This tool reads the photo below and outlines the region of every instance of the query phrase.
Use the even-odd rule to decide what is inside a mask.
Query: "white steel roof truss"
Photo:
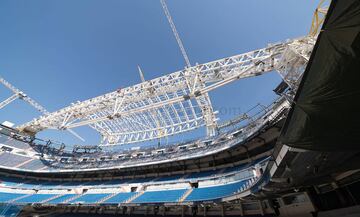
[[[275,70],[280,59],[286,54],[285,49],[291,49],[293,55],[300,55],[304,56],[305,61],[297,61],[289,57],[298,66],[294,67],[284,66],[286,74],[293,70],[301,70],[305,63],[314,44],[314,40],[311,36],[287,41],[283,43],[272,44],[265,48],[225,58],[191,67],[103,95],[81,102],[75,103],[67,107],[40,117],[23,125],[19,126],[20,130],[25,129],[29,131],[36,132],[46,129],[69,129],[82,126],[89,125],[96,130],[103,136],[123,135],[123,138],[111,139],[115,143],[129,143],[150,140],[158,137],[158,129],[162,129],[170,134],[181,133],[203,125],[216,124],[215,114],[212,108],[208,92],[225,85],[236,80],[259,75]],[[156,125],[157,120],[161,127]],[[198,113],[197,109],[203,111]],[[150,113],[155,112],[155,116]]]

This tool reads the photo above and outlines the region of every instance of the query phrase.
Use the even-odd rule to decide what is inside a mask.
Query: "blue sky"
[[[140,64],[147,80],[182,69],[185,64],[160,4],[159,0],[75,0],[50,1],[46,0],[1,0],[0,5],[0,75],[35,99],[50,111],[54,111],[78,100],[83,100],[137,83],[140,79],[136,67]],[[311,20],[317,1],[276,0],[276,1],[256,0],[168,0],[167,3],[192,64],[202,63],[264,47],[269,43],[305,35],[309,31]],[[219,116],[221,121],[228,119],[260,102],[266,104],[274,99],[273,89],[281,79],[275,72],[259,77],[239,81],[210,93],[215,108],[223,111]],[[22,101],[18,100],[0,111],[0,121],[9,120],[19,125],[41,115]],[[49,131],[38,135],[44,138],[51,137],[71,144],[80,142],[67,133],[57,133]],[[99,137],[94,131],[84,128],[76,130],[91,144],[98,144]],[[182,140],[194,136],[203,135],[204,131],[200,130],[196,133],[177,137],[172,140]],[[0,101],[10,96],[11,92],[0,86]]]

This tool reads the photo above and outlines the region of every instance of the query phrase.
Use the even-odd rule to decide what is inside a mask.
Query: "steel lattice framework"
[[[68,129],[88,125],[100,133],[103,139],[102,144],[124,144],[144,141],[180,133],[204,126],[208,129],[208,135],[212,135],[217,127],[216,113],[211,105],[208,92],[237,80],[259,75],[276,70],[291,87],[295,84],[305,67],[315,41],[313,37],[305,37],[286,41],[282,43],[270,44],[265,48],[194,66],[122,89],[81,102],[77,103],[41,117],[19,127],[22,130],[35,133],[45,129]]]

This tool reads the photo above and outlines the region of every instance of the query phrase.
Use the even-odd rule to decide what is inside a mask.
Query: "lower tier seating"
[[[26,195],[27,194],[11,193],[7,193],[3,192],[1,193],[0,194],[0,203],[7,203],[12,201],[17,198],[20,198]]]
[[[32,194],[34,195],[30,195],[26,197],[20,198],[22,199],[18,199],[17,198],[16,203],[41,203],[41,202],[51,198],[55,196],[55,194]]]
[[[197,188],[193,189],[193,190],[188,197],[186,197],[185,201],[200,201],[216,199],[231,195],[232,194],[240,189],[245,185],[247,180],[242,181],[238,182],[235,183],[217,186],[209,187]]]
[[[124,203],[129,199],[133,197],[135,194],[136,196],[136,192],[123,192],[116,194],[110,198],[109,198],[102,203],[109,204],[115,204]]]
[[[28,204],[39,203],[56,205],[54,204],[109,204],[132,203],[166,203],[189,202],[207,201],[219,199],[232,195],[246,189],[245,186],[249,186],[249,181],[254,181],[254,178],[232,183],[207,187],[192,188],[160,190],[152,191],[129,192],[99,193],[85,193],[81,194],[67,193],[60,194],[60,193],[22,193],[24,194],[19,193],[1,192],[0,188],[0,203],[23,204]]]
[[[177,190],[172,190],[154,191],[150,191],[146,192],[131,202],[135,203],[159,203],[174,202],[178,202],[179,200],[184,194],[187,190],[188,189],[181,189]]]
[[[73,200],[70,200],[69,203],[73,203],[90,204],[94,204],[98,202],[102,199],[110,195],[109,193],[107,194],[103,193],[100,193],[96,194],[85,194]]]

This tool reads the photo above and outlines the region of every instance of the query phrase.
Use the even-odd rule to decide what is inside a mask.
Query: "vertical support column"
[[[239,207],[240,215],[243,216],[244,216],[244,212],[243,208],[242,203],[243,202],[239,201]]]
[[[262,203],[261,199],[260,201],[259,199],[258,202],[260,213],[263,217],[264,215],[264,209]]]
[[[224,204],[221,204],[221,216],[224,217],[225,217],[225,209]]]
[[[202,111],[204,118],[204,119],[206,126],[207,132],[207,136],[215,136],[216,134],[216,130],[217,126],[216,119],[212,106],[210,98],[208,94],[208,92],[197,97],[196,98],[197,101]]]
[[[161,207],[161,212],[162,216],[165,216],[166,211],[166,207],[164,206]]]
[[[347,205],[347,201],[344,194],[343,194],[342,190],[341,190],[336,182],[333,182],[332,185],[333,186],[338,197],[342,206],[345,207]]]
[[[185,215],[185,206],[182,206],[182,211],[181,216],[184,217]]]
[[[191,71],[188,71],[192,69],[187,69],[185,72],[186,76],[186,80],[189,91],[189,95],[195,97],[197,103],[202,112],[202,113],[206,127],[207,132],[207,136],[212,136],[216,135],[217,124],[216,119],[215,113],[214,113],[211,101],[209,96],[208,93],[201,93],[201,89],[205,87],[205,83],[201,80],[201,74],[200,76],[201,70],[198,68],[196,68]]]
[[[207,215],[207,209],[206,205],[204,205],[203,210],[203,216],[206,217]]]
[[[147,205],[145,208],[145,216],[147,216],[149,212],[149,207]]]

